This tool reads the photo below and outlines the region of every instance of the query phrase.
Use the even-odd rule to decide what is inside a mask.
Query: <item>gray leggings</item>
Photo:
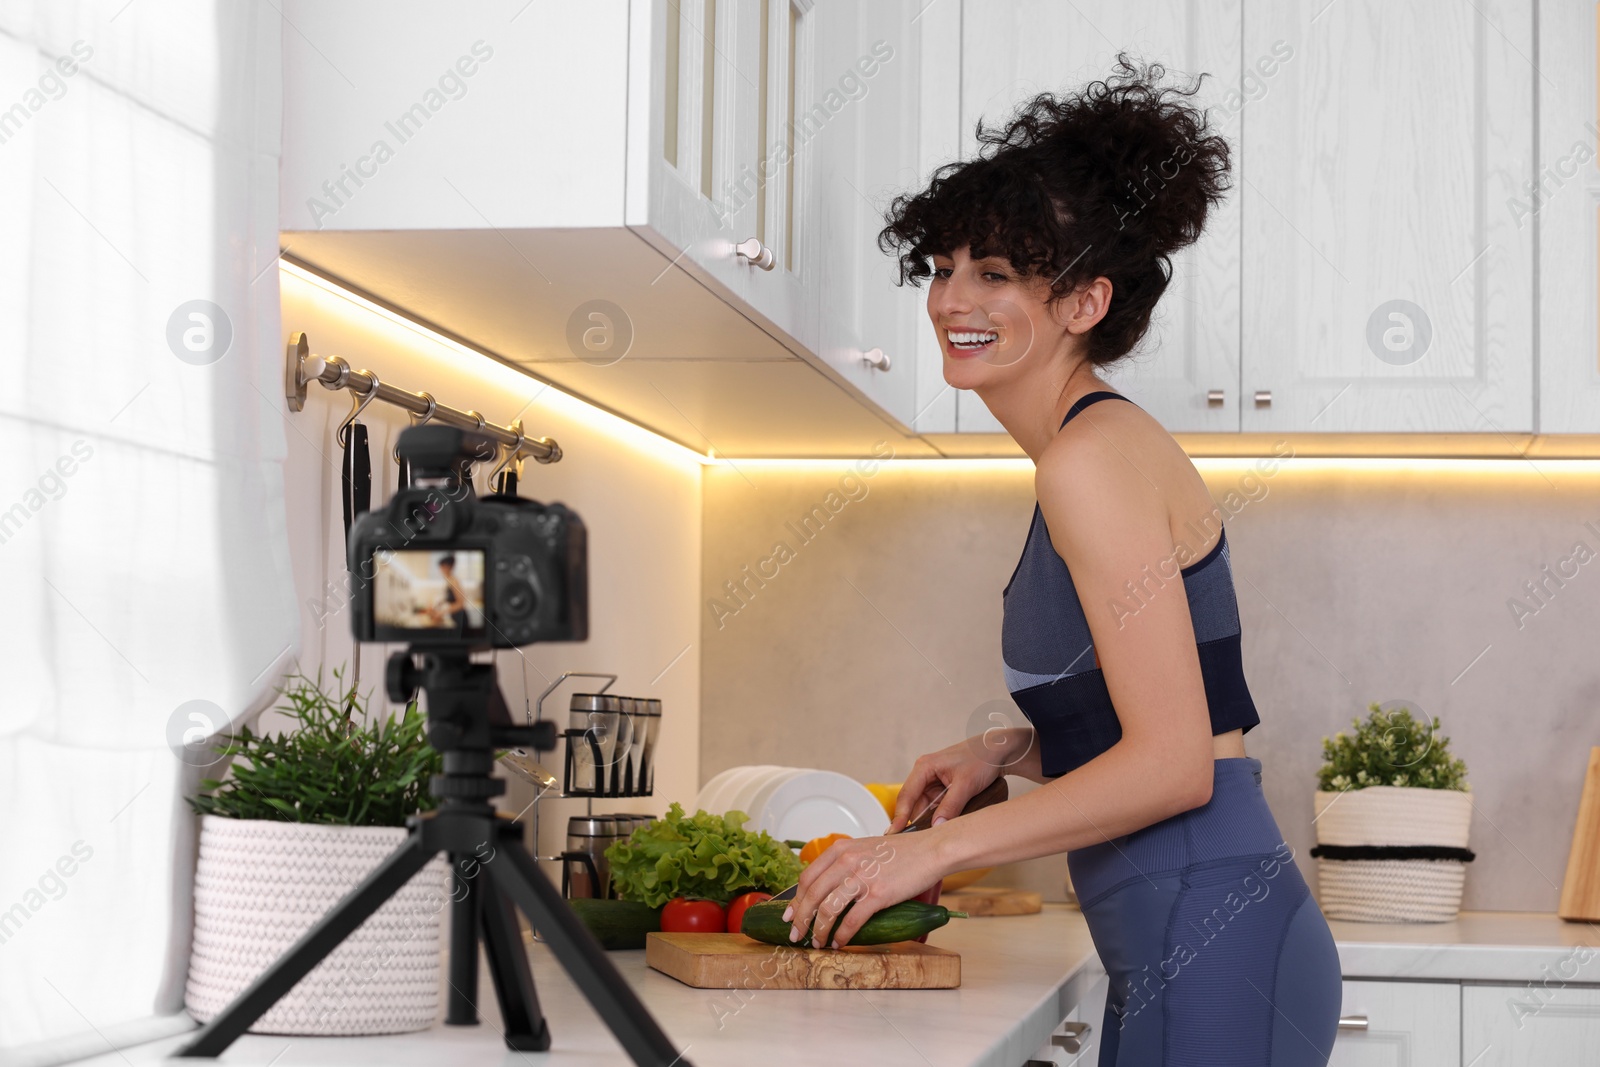
[[[1341,1005],[1341,970],[1332,934],[1269,810],[1260,786],[1261,762],[1248,756],[1215,760],[1213,795],[1208,804],[1118,838],[1068,853],[1069,871],[1094,943],[1110,977],[1098,1067],[1211,1067],[1324,1067],[1330,1057]]]

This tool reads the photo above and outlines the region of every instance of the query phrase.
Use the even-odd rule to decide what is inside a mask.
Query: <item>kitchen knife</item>
[[[1000,803],[1009,798],[1009,788],[1006,779],[1002,776],[969,800],[957,817]],[[946,787],[897,833],[905,833],[929,828],[929,823],[948,789]],[[773,900],[790,900],[795,897],[798,887],[797,883],[773,895]]]

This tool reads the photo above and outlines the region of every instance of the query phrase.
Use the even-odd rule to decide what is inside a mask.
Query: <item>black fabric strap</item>
[[[1104,390],[1098,390],[1086,394],[1078,399],[1071,407],[1064,418],[1058,430],[1063,427],[1083,409],[1099,400],[1111,398],[1127,400],[1132,403],[1126,396],[1115,392]]]
[[[347,429],[342,472],[343,521],[347,542],[352,523],[356,517],[369,510],[371,505],[371,468],[367,428],[359,422],[352,422]]]
[[[1317,845],[1310,850],[1310,856],[1336,860],[1386,860],[1409,859],[1446,860],[1465,862],[1471,862],[1476,856],[1470,849],[1444,846],[1418,845],[1357,845],[1351,846]]]

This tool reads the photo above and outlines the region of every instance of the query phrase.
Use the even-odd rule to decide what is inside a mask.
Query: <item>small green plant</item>
[[[1448,755],[1448,737],[1439,734],[1440,720],[1435,716],[1429,724],[1414,721],[1410,709],[1403,706],[1387,712],[1378,703],[1371,703],[1367,721],[1353,718],[1354,737],[1341,731],[1332,738],[1323,737],[1323,765],[1319,772],[1319,788],[1324,791],[1342,791],[1384,785],[1470,791],[1464,762]]]
[[[408,815],[437,805],[427,788],[432,775],[442,772],[442,757],[426,741],[424,717],[413,700],[400,715],[385,715],[368,724],[363,703],[353,688],[345,689],[340,668],[333,671],[338,693],[324,689],[321,669],[315,679],[297,673],[279,691],[283,698],[277,709],[298,721],[297,729],[266,737],[243,726],[238,734],[220,737],[214,750],[235,759],[225,780],[205,779],[200,784],[201,794],[188,800],[196,812],[226,817],[351,826],[403,826]]]

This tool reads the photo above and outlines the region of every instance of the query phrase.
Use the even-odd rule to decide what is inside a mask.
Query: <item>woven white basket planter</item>
[[[192,1017],[204,1023],[220,1011],[406,838],[402,827],[342,827],[228,818],[203,816],[195,891],[195,927],[185,1004]],[[250,1028],[252,1032],[303,1035],[350,1035],[396,1033],[429,1028],[437,1018],[441,999],[441,927],[448,910],[447,863],[438,855]]]
[[[1466,862],[1448,859],[1332,859],[1318,856],[1319,906],[1328,918],[1376,922],[1436,922],[1453,920],[1458,915],[1464,884]],[[1318,791],[1315,795],[1317,841],[1319,845],[1351,846],[1372,845],[1467,847],[1472,808],[1470,794],[1457,790],[1388,786],[1375,786],[1338,792]]]

